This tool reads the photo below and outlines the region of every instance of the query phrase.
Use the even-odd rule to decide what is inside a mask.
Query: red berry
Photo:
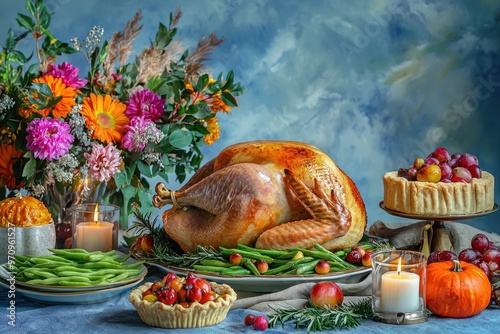
[[[255,317],[253,314],[247,314],[244,319],[244,323],[246,326],[250,326],[253,325]]]
[[[263,331],[267,329],[268,327],[268,321],[266,317],[264,316],[256,316],[253,323],[253,327],[254,329]]]

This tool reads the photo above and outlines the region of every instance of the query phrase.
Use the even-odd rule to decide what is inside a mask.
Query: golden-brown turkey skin
[[[320,243],[325,247],[332,250],[353,246],[360,241],[366,226],[366,213],[363,201],[354,183],[327,155],[312,145],[297,142],[283,141],[255,141],[233,145],[226,148],[214,159],[201,168],[176,194],[177,202],[187,210],[182,210],[173,208],[165,212],[163,216],[164,226],[168,234],[186,251],[193,251],[197,244],[203,245],[233,247],[239,242],[263,248],[282,249],[292,247],[311,248],[316,243]],[[252,188],[244,195],[236,196],[227,189],[241,189]],[[154,204],[158,207],[172,202],[167,198],[157,195],[156,201],[160,196],[163,200]],[[264,182],[255,176],[260,174],[266,174],[273,181]],[[231,217],[223,213],[225,205],[232,207]],[[223,210],[218,212],[211,212],[210,206]],[[241,169],[245,169],[237,177],[234,172]],[[225,180],[230,178],[232,185]],[[189,194],[198,192],[197,196]]]

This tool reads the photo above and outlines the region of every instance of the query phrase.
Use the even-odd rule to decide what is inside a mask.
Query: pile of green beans
[[[119,282],[141,274],[143,270],[138,268],[144,261],[138,261],[130,264],[126,264],[129,255],[125,256],[118,254],[113,250],[108,252],[101,252],[99,251],[89,252],[83,249],[74,248],[76,249],[48,249],[55,255],[31,256],[16,255],[14,259],[14,265],[8,269],[13,270],[16,275],[16,280],[32,284],[42,285],[75,286],[89,286]]]
[[[339,272],[361,267],[349,263],[343,259],[352,248],[348,248],[335,252],[329,251],[317,243],[313,249],[293,248],[285,250],[278,250],[260,249],[238,244],[236,248],[229,248],[219,247],[219,251],[224,258],[218,259],[207,259],[201,260],[199,264],[194,265],[192,268],[199,272],[206,272],[217,273],[223,275],[254,275],[259,276],[264,275],[304,275],[315,274],[315,267],[318,262],[325,259],[330,265],[330,272]],[[267,261],[269,268],[265,273],[261,274],[255,265],[258,260]],[[238,253],[243,257],[240,263],[237,265],[232,264],[229,259],[233,253]],[[359,246],[368,250],[375,247],[368,243]]]

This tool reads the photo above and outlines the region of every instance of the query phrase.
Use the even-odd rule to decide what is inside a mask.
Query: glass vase
[[[106,189],[106,184],[89,177],[82,178],[80,174],[76,174],[73,180],[72,184],[66,184],[56,183],[46,184],[46,193],[43,199],[44,203],[47,207],[52,215],[53,220],[56,228],[56,248],[69,248],[71,245],[72,234],[71,223],[71,217],[74,207],[81,203],[100,202]]]

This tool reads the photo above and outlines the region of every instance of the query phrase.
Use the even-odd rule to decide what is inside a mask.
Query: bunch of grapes
[[[456,182],[461,182],[468,183],[474,178],[482,178],[482,173],[477,156],[467,153],[455,153],[451,155],[445,147],[438,147],[424,159],[421,157],[416,158],[411,166],[408,169],[402,168],[398,171],[398,176],[404,177],[411,181],[434,182],[434,183],[441,182],[447,183]]]
[[[471,247],[463,249],[458,255],[450,251],[438,251],[431,253],[428,259],[428,263],[446,261],[458,260],[474,264],[485,272],[492,284],[493,289],[492,296],[492,300],[498,305],[500,305],[500,248],[492,243],[485,234],[480,233],[473,236],[471,240]]]

